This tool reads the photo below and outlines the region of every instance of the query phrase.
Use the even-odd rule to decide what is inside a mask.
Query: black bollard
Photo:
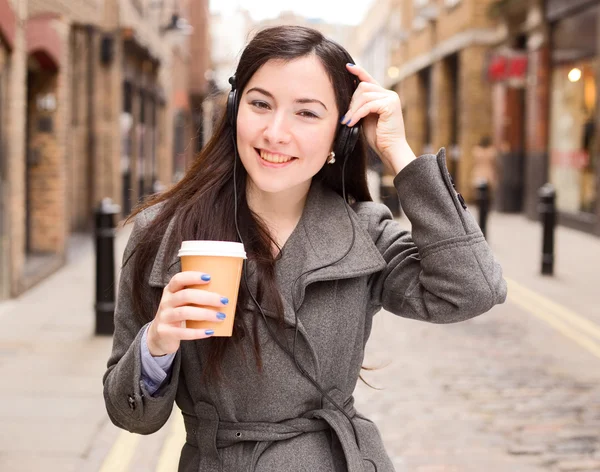
[[[484,236],[487,240],[486,232],[487,226],[487,220],[489,211],[490,203],[490,198],[489,185],[486,180],[480,180],[476,185],[477,194],[476,198],[479,209],[479,225],[482,232]]]
[[[539,212],[543,227],[542,264],[541,274],[545,275],[553,275],[554,267],[554,234],[556,222],[556,192],[554,187],[551,183],[547,183],[541,187],[538,193],[539,199]]]
[[[114,331],[115,289],[115,273],[114,242],[116,231],[115,215],[120,214],[120,207],[112,203],[111,199],[105,198],[101,202],[95,213],[96,267],[96,297],[95,308],[96,320],[95,335],[112,335]]]

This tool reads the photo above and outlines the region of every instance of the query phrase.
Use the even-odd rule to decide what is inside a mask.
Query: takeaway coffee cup
[[[229,303],[218,310],[226,314],[226,318],[223,322],[211,321],[185,321],[188,328],[214,329],[214,336],[228,337],[232,335],[235,311],[243,264],[246,254],[242,243],[218,241],[197,241],[183,241],[178,254],[181,261],[182,271],[196,271],[208,274],[212,277],[209,283],[190,287],[213,292],[228,298]],[[205,306],[209,309],[214,310],[217,308],[210,306]]]

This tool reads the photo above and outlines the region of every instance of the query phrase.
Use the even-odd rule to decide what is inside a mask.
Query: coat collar
[[[366,230],[362,226],[356,213],[347,207],[340,196],[318,182],[313,182],[300,220],[282,249],[281,257],[276,264],[276,271],[280,288],[284,297],[298,308],[302,303],[306,287],[315,281],[342,279],[362,276],[382,270],[385,266],[385,262]],[[154,261],[149,280],[150,285],[154,287],[164,287],[173,275],[180,271],[181,267],[176,249],[169,247],[175,221],[174,217],[168,226]],[[287,303],[285,320],[294,323],[294,313],[286,313],[294,307]],[[249,268],[249,279],[253,269]]]

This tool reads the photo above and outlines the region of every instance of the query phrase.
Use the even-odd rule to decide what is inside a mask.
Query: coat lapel
[[[153,263],[149,279],[149,284],[154,287],[160,288],[164,288],[175,274],[181,271],[181,266],[179,258],[177,255],[179,248],[169,248],[169,243],[171,240],[176,218],[172,218],[169,223],[161,242],[159,249]]]
[[[281,290],[289,296],[297,309],[302,303],[307,286],[318,281],[352,278],[377,272],[385,267],[385,261],[370,236],[361,224],[353,210],[348,210],[342,198],[333,191],[316,182],[311,187],[302,217],[294,231],[282,249],[282,256],[277,265],[277,275]]]

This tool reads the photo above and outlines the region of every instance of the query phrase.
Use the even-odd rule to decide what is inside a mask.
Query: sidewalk
[[[105,412],[101,380],[112,344],[112,337],[94,337],[95,258],[92,237],[87,241],[79,243],[68,264],[58,272],[17,299],[0,304],[0,366],[4,379],[0,393],[0,470],[8,472],[19,471],[72,471],[97,470],[114,438],[114,433],[108,435],[106,445],[102,445],[102,434],[110,422]],[[118,267],[130,230],[129,226],[119,232],[116,242],[116,258]]]
[[[0,304],[0,364],[5,380],[0,392],[0,470],[8,472],[35,471],[85,472],[98,471],[119,433],[107,417],[102,396],[102,379],[112,342],[111,337],[94,337],[94,258],[92,239],[80,250],[69,264],[53,276],[18,299]],[[539,276],[541,251],[541,228],[538,224],[516,215],[491,214],[488,224],[489,241],[508,278],[600,324],[600,312],[596,298],[600,260],[600,239],[565,228],[557,228],[556,276],[551,278]],[[117,268],[131,227],[119,231],[116,247]],[[154,435],[147,440],[157,441]]]

